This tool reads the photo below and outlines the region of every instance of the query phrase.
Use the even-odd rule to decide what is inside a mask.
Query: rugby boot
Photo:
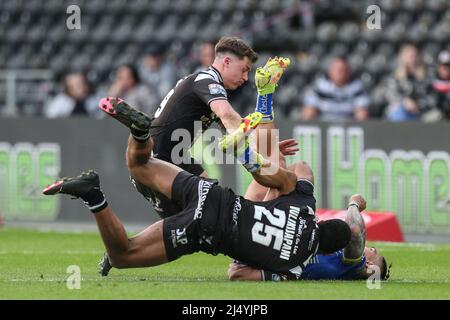
[[[134,108],[127,103],[122,99],[114,97],[108,97],[100,99],[99,106],[101,110],[117,120],[132,130],[135,130],[143,132],[148,132],[151,126],[151,118],[144,113]]]
[[[87,172],[82,172],[80,176],[64,178],[57,181],[43,190],[44,195],[67,194],[72,196],[75,198],[81,198],[92,213],[97,213],[109,206],[100,188],[99,176],[95,171],[91,170]]]
[[[75,177],[66,177],[56,181],[56,182],[51,185],[46,187],[43,191],[44,195],[68,194],[78,198],[83,196],[93,189],[100,189],[99,176],[94,170],[90,170],[86,172],[82,172],[82,174]]]
[[[105,252],[98,265],[99,274],[104,277],[108,275],[110,270],[112,269],[112,266],[110,262],[108,254]]]

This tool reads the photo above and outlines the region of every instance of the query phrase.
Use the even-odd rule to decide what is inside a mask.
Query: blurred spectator
[[[160,101],[158,93],[154,87],[143,85],[140,80],[137,70],[133,65],[124,65],[118,68],[115,79],[108,92],[108,96],[114,96],[122,98],[129,103],[129,104],[150,115],[154,114]]]
[[[49,118],[53,118],[75,116],[100,116],[101,114],[97,108],[98,98],[92,95],[90,86],[84,73],[80,72],[72,73],[65,76],[63,83],[63,92],[59,94],[50,101],[48,105],[44,107],[44,115]]]
[[[332,60],[329,67],[328,76],[318,78],[311,89],[306,92],[304,100],[304,106],[302,110],[301,118],[307,121],[317,119],[328,121],[338,121],[355,119],[361,121],[367,120],[369,116],[368,108],[370,100],[364,89],[362,82],[358,79],[352,79],[350,66],[345,58],[340,57]]]
[[[394,77],[388,81],[387,98],[389,104],[386,115],[388,120],[393,121],[405,121],[418,120],[422,119],[426,121],[432,121],[436,114],[435,102],[431,93],[431,86],[426,74],[426,69],[421,57],[418,48],[411,44],[407,44],[402,47],[399,54],[398,68],[396,69]]]
[[[435,77],[432,81],[432,86],[437,108],[441,111],[443,118],[450,120],[450,51],[444,50],[438,55],[437,64],[437,73]]]
[[[139,70],[142,81],[157,89],[159,97],[158,100],[161,101],[176,83],[177,77],[175,66],[166,60],[166,47],[160,43],[154,43],[146,49],[145,56]]]
[[[198,51],[198,55],[195,67],[193,68],[192,73],[205,69],[212,65],[213,62],[215,57],[215,42],[211,41],[204,41],[200,46]]]

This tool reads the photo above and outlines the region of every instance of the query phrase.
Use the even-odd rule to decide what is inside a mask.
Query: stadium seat
[[[359,33],[360,31],[359,27],[356,23],[348,22],[349,23],[344,23],[339,29],[337,35],[337,39],[342,42],[347,43],[353,42],[353,41],[359,37]]]
[[[401,6],[401,1],[399,0],[380,0],[380,2],[378,5],[385,11],[390,13],[391,12],[396,12],[400,10]],[[373,1],[369,0],[366,0],[366,4],[367,6],[373,4]]]
[[[365,64],[365,70],[367,70],[369,74],[373,76],[377,76],[386,71],[387,59],[385,55],[381,54],[374,54],[369,57]]]
[[[415,13],[421,10],[422,10],[424,5],[422,0],[403,0],[401,9],[406,11],[410,13]]]
[[[216,5],[215,9],[221,12],[226,15],[230,14],[235,8],[236,4],[237,3],[233,0],[225,0],[221,1],[216,1],[215,4]]]
[[[196,13],[201,14],[205,14],[205,13],[209,14],[212,10],[214,7],[214,1],[204,0],[199,0],[194,2],[194,8]]]
[[[371,117],[376,118],[382,118],[384,115],[384,111],[387,104],[386,95],[386,88],[382,85],[376,85],[370,92],[371,100],[371,104],[369,108],[369,112]]]
[[[280,86],[280,88],[277,92],[276,99],[280,106],[284,106],[281,109],[285,116],[288,116],[290,113],[292,108],[297,107],[297,103],[295,102],[297,98],[299,93],[299,89],[297,86],[293,85],[283,85],[285,86]]]
[[[427,9],[434,12],[440,12],[448,8],[448,2],[445,0],[426,0],[424,4]]]
[[[404,40],[404,36],[406,31],[406,25],[401,22],[395,22],[395,23],[387,27],[385,33],[384,31],[385,39],[394,45],[396,45],[400,42]]]
[[[450,17],[449,17],[434,26],[430,32],[429,35],[434,41],[441,43],[448,42],[448,40],[450,36]]]
[[[332,41],[336,38],[337,30],[337,25],[333,23],[325,22],[327,23],[323,23],[318,27],[317,34],[317,40],[323,43],[328,43]]]
[[[432,64],[435,62],[435,58],[436,58],[441,49],[441,48],[440,44],[433,42],[429,42],[424,46],[422,50],[423,58],[426,63]]]

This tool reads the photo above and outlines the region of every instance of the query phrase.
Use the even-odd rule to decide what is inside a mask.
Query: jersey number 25
[[[257,243],[261,244],[268,247],[271,245],[273,239],[275,239],[273,246],[273,249],[280,251],[281,249],[284,233],[284,229],[286,221],[286,213],[283,211],[275,208],[273,213],[261,206],[255,206],[255,212],[254,217],[257,221],[254,225],[252,229],[252,240]],[[266,224],[262,223],[262,216],[265,215],[270,224]]]

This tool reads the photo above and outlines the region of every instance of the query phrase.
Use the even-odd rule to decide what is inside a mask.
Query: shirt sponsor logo
[[[186,233],[186,228],[181,229],[171,230],[172,244],[174,248],[177,248],[179,244],[180,245],[185,245],[189,242],[188,241]]]
[[[305,223],[304,219],[299,218],[300,208],[291,205],[290,209],[285,230],[283,238],[283,242],[280,254],[280,258],[286,260],[290,260],[292,248],[293,244],[295,244],[296,231],[297,225],[297,221],[300,220],[299,223]]]
[[[311,252],[312,248],[312,247],[316,238],[316,230],[315,228],[312,232],[310,240],[308,246],[308,250],[310,250]]]
[[[195,208],[194,220],[201,219],[202,217],[203,208],[207,195],[214,184],[214,183],[204,180],[200,180],[199,184],[198,185],[198,202],[196,210]]]
[[[215,83],[211,83],[213,84],[209,84],[208,87],[210,94],[214,95],[218,95],[220,94],[226,97],[227,97],[227,94],[225,89],[222,85]]]
[[[272,102],[272,96],[271,94],[267,94],[267,95],[258,96],[258,100],[259,110],[257,110],[266,115],[269,112],[271,112],[271,110],[269,110],[269,106],[271,106]]]
[[[232,217],[234,225],[237,225],[238,221],[239,212],[241,211],[242,207],[240,202],[240,198],[238,197],[236,197],[236,199],[234,203],[233,213]]]

